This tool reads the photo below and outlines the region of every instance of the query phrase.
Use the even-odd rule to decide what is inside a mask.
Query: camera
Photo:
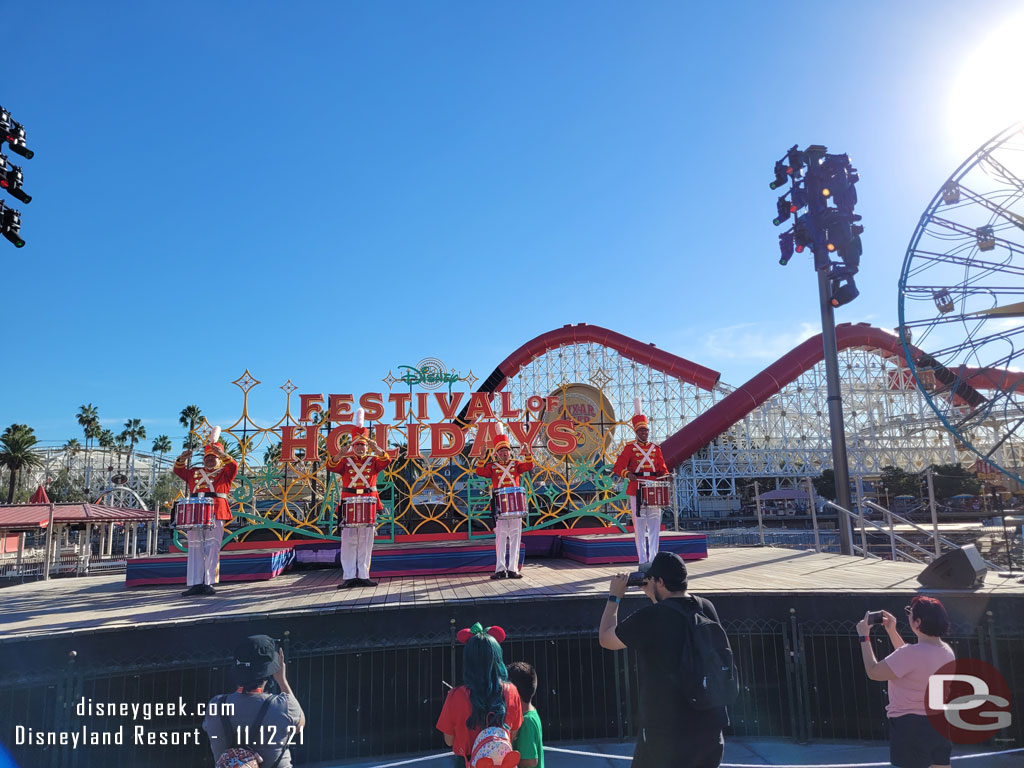
[[[627,587],[642,587],[647,578],[647,574],[643,571],[638,571],[629,574],[627,581]]]
[[[883,611],[874,611],[868,613],[867,617],[867,621],[869,626],[874,625],[879,625],[883,624]]]

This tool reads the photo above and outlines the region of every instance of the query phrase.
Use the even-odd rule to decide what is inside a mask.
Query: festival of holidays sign
[[[327,452],[333,456],[341,451],[341,440],[355,431],[354,417],[356,408],[363,408],[367,422],[374,422],[375,441],[385,451],[397,430],[406,440],[409,459],[421,458],[421,441],[429,432],[430,458],[451,458],[465,451],[467,431],[474,428],[478,431],[469,456],[479,458],[498,435],[497,426],[500,420],[508,434],[522,445],[543,446],[552,454],[561,456],[573,453],[579,441],[572,418],[549,418],[553,415],[563,415],[559,396],[534,396],[527,398],[524,409],[513,408],[511,392],[451,392],[455,382],[466,380],[456,374],[422,365],[416,368],[401,366],[405,371],[400,379],[390,375],[385,381],[390,386],[398,382],[409,385],[409,392],[371,392],[360,394],[300,394],[299,425],[282,426],[281,461],[297,461],[296,451],[302,450],[305,456],[317,456],[319,423],[337,424],[326,436]],[[416,391],[416,385],[432,389],[444,385],[448,391]],[[458,418],[463,406],[466,414]]]

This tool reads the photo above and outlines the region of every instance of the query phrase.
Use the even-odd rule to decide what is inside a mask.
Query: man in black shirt
[[[680,690],[675,673],[680,668],[683,645],[688,637],[685,614],[670,605],[669,601],[678,601],[692,613],[695,609],[717,622],[718,617],[713,605],[706,599],[687,595],[687,568],[681,557],[670,552],[659,552],[646,574],[642,592],[654,603],[637,611],[620,624],[618,620],[618,605],[626,590],[628,574],[622,573],[612,577],[608,600],[601,620],[599,640],[602,647],[611,650],[630,648],[636,652],[639,690],[639,730],[632,768],[717,768],[721,762],[724,746],[722,730],[729,722],[725,707],[702,710],[691,707]]]

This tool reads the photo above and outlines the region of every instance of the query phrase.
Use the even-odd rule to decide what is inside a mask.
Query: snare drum
[[[505,519],[512,518],[523,518],[527,513],[526,495],[522,487],[508,487],[496,491],[497,507],[496,513],[497,517]]]
[[[652,508],[662,508],[671,506],[672,485],[671,481],[648,480],[640,480],[641,502],[641,506]]]
[[[375,525],[378,502],[376,498],[368,496],[343,498],[344,526],[349,527],[359,527]]]
[[[213,526],[215,521],[214,504],[214,499],[206,497],[191,497],[180,500],[175,506],[175,527],[184,529],[196,527],[208,528]]]

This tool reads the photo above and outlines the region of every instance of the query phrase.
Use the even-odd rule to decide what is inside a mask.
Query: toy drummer
[[[355,417],[356,428],[350,448],[327,462],[326,469],[341,476],[342,488],[341,499],[336,512],[341,534],[340,553],[343,581],[337,588],[344,589],[360,586],[376,586],[377,582],[368,578],[378,510],[383,512],[377,489],[377,477],[393,460],[369,438],[369,431],[364,425],[364,409],[358,408]]]
[[[518,462],[512,458],[511,446],[502,424],[497,424],[498,435],[492,447],[494,461],[488,461],[482,457],[478,461],[475,470],[476,475],[490,479],[492,488],[491,510],[495,520],[496,554],[496,569],[491,579],[521,579],[523,575],[519,571],[519,561],[523,519],[527,512],[526,495],[520,477],[534,468],[528,445],[523,447],[524,460]]]
[[[192,450],[186,450],[176,459],[172,471],[187,484],[188,497],[178,504],[175,525],[187,530],[187,561],[186,582],[189,587],[182,596],[213,595],[215,591],[212,585],[219,581],[219,560],[224,527],[232,518],[228,494],[239,467],[219,442],[221,428],[215,427],[205,447],[202,467],[189,467]],[[199,512],[186,518],[181,511],[183,507]]]
[[[636,398],[634,402],[635,413],[631,421],[637,440],[627,442],[617,458],[612,470],[613,474],[628,479],[627,493],[629,497],[639,562],[642,568],[650,564],[658,551],[662,507],[671,504],[669,487],[655,481],[669,477],[669,472],[659,446],[649,442],[649,424],[646,416],[642,413],[640,399]]]

